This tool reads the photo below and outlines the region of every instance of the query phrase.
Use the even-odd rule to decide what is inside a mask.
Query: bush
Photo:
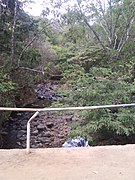
[[[123,62],[117,66],[118,69],[114,71],[114,68],[108,65],[103,67],[101,61],[98,66],[93,65],[89,70],[89,73],[86,73],[83,68],[82,63],[78,64],[72,61],[67,61],[63,66],[63,73],[65,82],[69,84],[67,89],[58,89],[65,97],[59,101],[60,104],[66,106],[90,106],[99,105],[118,104],[133,103],[135,99],[134,100],[135,88],[135,82],[129,82],[127,77],[125,78],[124,70],[118,67],[121,67]],[[130,107],[131,108],[108,108],[104,109],[92,110],[78,112],[79,118],[80,116],[80,121],[73,126],[70,136],[72,137],[78,135],[87,137],[90,143],[94,143],[102,139],[106,139],[117,135],[128,136],[135,134],[135,109]],[[127,65],[124,66],[127,68]]]
[[[12,92],[15,88],[15,84],[12,81],[7,73],[4,73],[1,69],[0,76],[0,106],[3,107],[9,107],[14,106],[14,97],[12,93]],[[1,111],[0,116],[0,125],[1,127],[1,123],[5,120],[7,120],[10,115],[11,112],[8,111],[8,112]]]

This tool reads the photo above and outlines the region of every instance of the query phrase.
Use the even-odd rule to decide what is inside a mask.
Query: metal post
[[[26,144],[27,144],[26,150],[29,155],[30,151],[30,124],[33,119],[40,113],[38,112],[34,113],[34,114],[29,120],[27,123],[27,140]]]
[[[30,123],[28,121],[27,126],[27,143],[26,141],[27,145],[27,147],[26,145],[27,149],[26,151],[28,152],[26,153],[30,153]]]

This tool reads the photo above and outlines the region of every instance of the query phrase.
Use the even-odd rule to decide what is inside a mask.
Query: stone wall
[[[61,116],[60,115],[58,116],[50,114],[45,114],[41,113],[36,119],[32,121],[31,126],[31,147],[34,148],[54,147],[62,147],[62,145],[66,140],[71,128],[69,126],[67,122],[72,121],[73,117],[73,115]],[[30,117],[31,115],[32,117],[32,113],[28,114],[29,113],[18,113],[18,114],[17,118],[12,118],[8,127],[8,131],[7,146],[4,148],[26,148],[26,140],[27,126],[27,122]]]

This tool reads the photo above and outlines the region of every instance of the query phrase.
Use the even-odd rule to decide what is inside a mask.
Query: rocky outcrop
[[[67,125],[67,121],[72,121],[73,117],[73,115],[63,116],[58,116],[51,114],[44,114],[40,115],[31,123],[31,146],[32,148],[57,147],[62,147],[62,144],[65,142],[70,131],[70,127]],[[19,119],[17,118],[12,118],[8,127],[9,135],[8,133],[7,143],[7,147],[4,148],[26,148],[26,140],[27,126],[27,122],[30,117],[33,114],[26,113],[21,115],[21,112],[20,115]]]
[[[56,94],[55,89],[56,87],[57,89],[57,83],[51,82],[49,83],[43,84],[39,84],[36,89],[35,91],[37,98],[42,99],[51,100],[54,101],[52,100],[57,100],[57,98],[62,97],[60,95]]]
[[[62,97],[56,93],[56,89],[58,85],[57,86],[57,82],[49,81],[51,82],[48,82],[37,85],[37,87],[35,87],[35,90],[30,87],[26,86],[22,88],[20,88],[17,92],[15,96],[15,105],[18,107],[30,106],[34,106],[34,104],[36,108],[37,106],[41,107],[44,107],[44,104],[43,106],[41,105],[45,103],[42,101],[41,100],[49,101],[47,100],[52,101],[57,100],[57,98]],[[39,102],[41,101],[41,103]]]
[[[38,147],[60,147],[64,142],[65,141],[70,130],[70,127],[65,124],[69,121],[71,121],[73,116],[54,116],[53,114],[49,115],[43,115],[39,114],[41,115],[35,119],[31,124],[31,147],[35,148]],[[7,129],[6,131],[7,133],[6,137],[3,138],[5,142],[3,146],[5,148],[25,148],[26,146],[27,120],[31,117],[33,113],[23,113],[17,112],[19,113],[12,113],[11,117],[6,125]],[[46,107],[50,106],[51,102],[55,100],[59,97],[61,97],[60,95],[56,94],[57,82],[48,82],[50,83],[39,84],[36,89],[35,92],[35,96],[32,91],[32,93],[27,93],[31,91],[27,89],[26,87],[25,94],[19,96],[17,100],[19,107],[22,103],[23,104],[27,107]]]

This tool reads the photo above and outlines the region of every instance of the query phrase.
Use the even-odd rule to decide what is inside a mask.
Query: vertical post
[[[30,124],[33,119],[40,113],[38,112],[34,113],[34,115],[28,120],[27,125],[27,139],[26,146],[27,144],[26,149],[26,150],[29,155],[30,151]]]
[[[27,127],[27,152],[29,155],[30,151],[30,122],[28,120]]]

